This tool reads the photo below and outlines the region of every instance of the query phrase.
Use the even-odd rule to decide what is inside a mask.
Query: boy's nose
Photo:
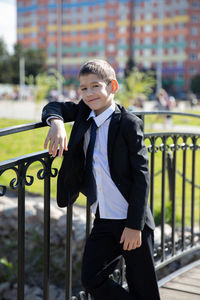
[[[88,88],[87,91],[87,96],[93,95],[91,94],[93,93],[91,88]]]

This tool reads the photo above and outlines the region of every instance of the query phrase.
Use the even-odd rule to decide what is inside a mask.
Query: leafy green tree
[[[200,74],[198,74],[196,75],[192,78],[190,86],[191,86],[191,91],[196,94],[199,95],[200,93]]]
[[[152,92],[155,86],[156,82],[155,76],[153,72],[152,71],[146,72],[141,72],[135,67],[131,73],[125,78],[123,80],[118,93],[117,98],[121,104],[129,108],[130,104],[137,105],[137,101],[142,97],[148,97]]]
[[[25,61],[25,76],[29,76],[31,75],[35,78],[37,74],[41,73],[45,71],[45,54],[44,50],[40,49],[23,49],[22,45],[18,43],[14,47],[14,53],[12,57],[11,56],[12,72],[12,82],[16,84],[19,84],[19,65],[20,57],[24,57]]]
[[[63,84],[64,82],[64,77],[60,74],[54,69],[52,69],[50,74],[49,74],[46,72],[36,75],[35,79],[33,76],[34,75],[28,75],[30,76],[26,77],[26,83],[32,88],[34,92],[35,100],[38,102],[40,102],[45,99],[50,91],[50,90],[57,89],[58,80],[60,80]]]
[[[10,56],[7,50],[7,48],[3,40],[4,39],[0,39],[0,83],[10,83],[11,81],[12,68],[10,60]]]
[[[12,83],[15,84],[19,84],[20,79],[19,78],[19,65],[20,57],[24,55],[24,51],[22,45],[20,44],[15,44],[14,49],[14,53],[11,57],[12,73],[11,78],[12,76]]]
[[[33,75],[34,77],[41,73],[45,71],[45,51],[42,49],[27,49],[24,54],[25,62],[25,74],[26,76]]]

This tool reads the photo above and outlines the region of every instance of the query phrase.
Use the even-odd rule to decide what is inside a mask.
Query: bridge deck
[[[200,262],[193,264],[191,268],[185,269],[179,276],[177,271],[177,276],[172,275],[172,279],[161,284],[160,290],[161,300],[200,300]]]

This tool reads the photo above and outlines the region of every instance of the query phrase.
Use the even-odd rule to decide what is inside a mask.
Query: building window
[[[200,5],[199,1],[193,1],[192,4],[192,8],[199,8],[200,6]]]
[[[112,32],[111,31],[108,35],[109,40],[114,40],[115,38],[115,34]]]
[[[126,27],[123,26],[119,28],[119,33],[126,33]]]
[[[110,52],[114,52],[115,50],[115,45],[113,44],[109,44],[107,48],[108,51]]]
[[[191,34],[194,35],[198,35],[198,28],[196,27],[192,27],[191,30]]]
[[[115,22],[113,21],[109,21],[108,24],[109,28],[114,28],[115,26]]]
[[[36,38],[37,36],[37,32],[32,32],[32,38]]]
[[[18,37],[20,40],[23,39],[23,35],[24,34],[20,33],[19,32]]]
[[[141,28],[142,27],[138,26],[136,27],[135,28],[135,33],[140,33],[141,32]]]
[[[109,12],[110,17],[111,16],[115,16],[115,10],[114,9],[110,9]]]
[[[45,28],[46,30],[45,26],[40,26],[40,28],[41,32],[45,32]]]
[[[191,17],[192,23],[198,23],[199,17],[198,15],[192,15]]]
[[[144,40],[144,44],[148,45],[152,43],[152,38],[150,37],[145,37]]]
[[[149,61],[144,61],[143,63],[143,67],[147,69],[151,68],[151,62]]]
[[[152,54],[151,50],[147,49],[145,49],[144,48],[143,53],[145,57],[150,57]]]
[[[151,25],[148,25],[144,26],[144,32],[148,33],[151,32],[152,32],[152,26]]]
[[[100,33],[98,34],[103,34],[104,32],[104,28],[99,28],[98,32]]]
[[[86,41],[82,41],[81,44],[82,47],[87,47],[88,46],[88,42]]]
[[[190,73],[191,75],[195,75],[197,72],[195,67],[190,67]]]
[[[190,48],[195,49],[197,46],[197,42],[195,40],[191,40],[190,43]]]
[[[133,42],[135,45],[140,45],[140,39],[139,38],[135,38]]]
[[[198,57],[197,58],[197,54],[193,53],[191,54],[190,55],[190,61],[197,61]]]

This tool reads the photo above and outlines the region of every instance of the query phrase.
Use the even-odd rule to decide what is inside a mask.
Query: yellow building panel
[[[121,27],[122,26],[129,26],[129,22],[130,24],[129,20],[121,20],[116,22],[117,26]]]
[[[62,30],[65,31],[70,31],[87,30],[91,30],[95,29],[104,28],[106,27],[106,22],[94,22],[96,23],[80,24],[74,24],[62,26]]]
[[[19,28],[17,29],[18,33],[26,34],[27,33],[37,32],[38,31],[38,27],[36,25],[35,27],[31,27]]]
[[[56,31],[57,29],[57,25],[48,25],[47,28],[48,31]]]
[[[165,25],[179,23],[187,23],[189,20],[189,16],[185,15],[181,15],[183,16],[177,16],[170,18],[157,19],[147,20],[138,20],[133,22],[133,25],[137,27],[137,26],[152,25],[156,25],[161,24]]]
[[[152,63],[157,62],[170,62],[185,61],[187,59],[187,55],[185,53],[183,54],[172,55],[156,56],[143,57],[145,56],[134,57],[136,58],[134,59],[137,63],[141,63],[145,61],[152,62]]]

